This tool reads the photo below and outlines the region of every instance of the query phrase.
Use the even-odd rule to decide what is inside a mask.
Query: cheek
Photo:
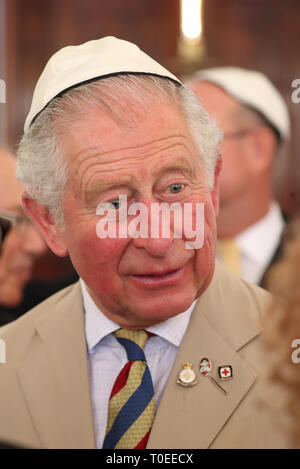
[[[107,281],[107,278],[118,274],[119,264],[126,246],[126,239],[100,239],[96,233],[95,225],[79,230],[78,228],[76,233],[66,232],[66,236],[69,253],[74,266],[78,273],[83,279],[93,277],[103,281]]]
[[[9,264],[12,259],[20,256],[21,254],[21,246],[22,242],[20,237],[13,231],[11,231],[6,237],[3,244],[1,248],[1,254],[0,259],[1,259],[0,263],[5,264],[3,263]]]
[[[237,148],[236,146],[231,148],[227,147],[222,152],[223,160],[223,164],[222,169],[220,175],[220,180],[221,184],[229,183],[234,184],[244,184],[244,182],[247,178],[249,173],[249,167],[248,160],[242,145]]]
[[[195,263],[196,274],[196,278],[202,283],[202,287],[207,286],[210,280],[214,270],[215,261],[216,243],[216,238],[217,234],[215,216],[213,208],[211,203],[207,202],[205,205],[205,214],[204,237],[204,242],[202,248],[196,250]]]
[[[237,170],[237,168],[239,164],[239,162],[235,156],[234,152],[232,152],[227,149],[226,151],[222,151],[223,163],[222,169],[220,175],[221,180],[225,178],[229,178],[232,173],[234,175]]]
[[[83,269],[86,272],[88,268],[95,268],[95,266],[104,267],[108,268],[109,264],[113,263],[118,263],[118,260],[121,255],[124,248],[124,240],[108,238],[102,239],[96,234],[98,218],[84,210],[78,208],[73,198],[70,196],[65,198],[64,203],[65,225],[66,228],[63,234],[64,242],[68,249],[70,257],[80,276]],[[77,212],[76,216],[73,215]]]
[[[190,201],[187,205],[191,204],[188,209],[184,208],[184,214],[188,217],[182,216],[182,230],[183,236],[187,241],[189,236],[185,236],[192,230],[192,232],[197,234],[198,239],[200,239],[200,231],[204,238],[204,242],[207,237],[209,238],[215,234],[216,228],[216,218],[212,200],[212,192],[207,192],[200,197],[196,197]]]

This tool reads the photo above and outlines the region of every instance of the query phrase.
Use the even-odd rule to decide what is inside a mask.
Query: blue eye
[[[169,186],[170,188],[171,193],[175,193],[174,194],[181,192],[182,188],[183,190],[184,185],[180,183],[176,183]]]
[[[109,204],[111,204],[113,209],[118,210],[120,207],[120,202],[119,198],[117,199],[115,199],[109,202]]]

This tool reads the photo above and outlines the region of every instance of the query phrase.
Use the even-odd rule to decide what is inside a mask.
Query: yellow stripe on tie
[[[131,396],[137,389],[140,385],[146,368],[146,363],[144,362],[138,361],[133,363],[130,369],[126,385],[116,394],[112,397],[109,403],[110,410],[109,412],[106,431],[106,435],[109,432],[117,415],[121,409],[125,404]]]
[[[153,416],[155,413],[155,401],[154,396],[146,408],[136,421],[132,425],[122,437],[117,444],[115,448],[118,449],[122,449],[135,448],[142,439],[150,429],[152,425],[153,420]]]
[[[119,374],[116,380],[112,390],[108,407],[108,418],[106,434],[103,443],[103,449],[122,448],[132,449],[136,447],[140,449],[145,448],[148,440],[155,414],[155,405],[153,384],[150,371],[147,365],[144,350],[145,344],[152,333],[147,333],[143,330],[129,330],[119,329],[114,334],[119,343],[123,346],[126,352],[128,361]]]
[[[130,340],[134,342],[143,350],[147,341],[148,337],[146,332],[143,330],[133,330],[119,329],[114,333],[115,337],[120,338],[125,338]]]

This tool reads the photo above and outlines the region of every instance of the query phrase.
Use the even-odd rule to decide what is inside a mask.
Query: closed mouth
[[[176,269],[168,270],[170,269],[165,269],[164,271],[146,274],[139,274],[129,275],[128,278],[133,280],[137,284],[148,286],[169,286],[176,283],[181,277],[186,269],[187,263],[185,265]]]
[[[170,270],[166,270],[158,272],[146,274],[137,274],[133,276],[139,277],[152,278],[161,277],[165,277],[174,273],[180,270],[182,267],[179,268]]]

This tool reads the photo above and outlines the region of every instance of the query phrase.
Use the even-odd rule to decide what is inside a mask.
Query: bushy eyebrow
[[[91,202],[101,194],[107,192],[111,190],[123,188],[128,190],[128,186],[125,182],[119,183],[115,183],[113,182],[109,183],[98,181],[96,184],[96,182],[89,187],[84,191],[84,198],[87,203]]]
[[[159,176],[164,174],[165,173],[169,173],[175,171],[181,171],[187,174],[192,177],[196,175],[197,168],[198,170],[200,169],[195,167],[197,166],[190,161],[184,160],[179,160],[174,162],[170,164],[162,165],[158,170],[156,174]]]

